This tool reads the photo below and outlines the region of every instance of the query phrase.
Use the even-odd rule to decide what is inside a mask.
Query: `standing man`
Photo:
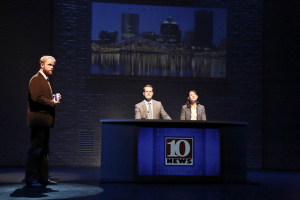
[[[143,101],[135,105],[135,119],[159,119],[161,118],[171,120],[170,116],[167,113],[164,109],[161,103],[161,102],[153,100],[152,97],[154,93],[153,92],[153,88],[151,85],[147,85],[144,87],[144,91],[143,94],[145,98]]]
[[[34,187],[42,186],[42,184],[57,184],[57,182],[48,179],[49,174],[48,165],[49,141],[49,137],[50,127],[54,127],[55,108],[60,102],[61,97],[59,94],[55,100],[49,81],[48,76],[52,75],[53,70],[56,60],[51,56],[43,56],[40,60],[40,69],[38,73],[32,77],[29,83],[28,103],[27,116],[27,125],[31,127],[31,143],[30,148],[27,155],[27,160],[25,177],[26,185]]]

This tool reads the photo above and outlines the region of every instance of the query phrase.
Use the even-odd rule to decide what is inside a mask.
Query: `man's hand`
[[[55,95],[53,95],[53,101],[55,105],[59,104],[61,99],[61,96],[58,92],[57,95],[57,100],[55,100]]]

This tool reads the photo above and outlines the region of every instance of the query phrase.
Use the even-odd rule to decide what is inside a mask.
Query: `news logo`
[[[165,165],[189,165],[187,166],[193,165],[193,138],[176,138],[166,137],[165,140]]]

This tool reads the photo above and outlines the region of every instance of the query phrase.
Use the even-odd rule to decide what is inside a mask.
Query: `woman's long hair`
[[[191,108],[190,100],[188,99],[186,103],[187,108]],[[188,92],[187,97],[189,97],[190,92],[194,92],[197,96],[197,92],[194,90],[192,90]],[[196,104],[200,104],[199,103],[196,99]]]

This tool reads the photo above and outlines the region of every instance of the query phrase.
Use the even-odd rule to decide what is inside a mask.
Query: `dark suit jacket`
[[[38,72],[37,74],[32,77],[29,83],[28,103],[27,114],[27,125],[29,126],[48,127],[54,127],[55,107],[53,100],[53,95],[50,87],[47,80],[46,80],[42,74]]]
[[[196,109],[197,115],[197,120],[206,120],[205,107],[200,104],[198,104]],[[189,107],[188,109],[186,105],[182,106],[181,114],[181,118],[179,119],[184,120],[191,120],[191,110]]]
[[[152,99],[153,106],[152,104],[153,110],[153,119],[160,119],[162,117],[164,119],[171,119],[170,117],[164,109],[161,103],[162,102],[156,101]],[[143,101],[135,105],[135,119],[147,119],[147,108],[145,102],[146,101]]]

